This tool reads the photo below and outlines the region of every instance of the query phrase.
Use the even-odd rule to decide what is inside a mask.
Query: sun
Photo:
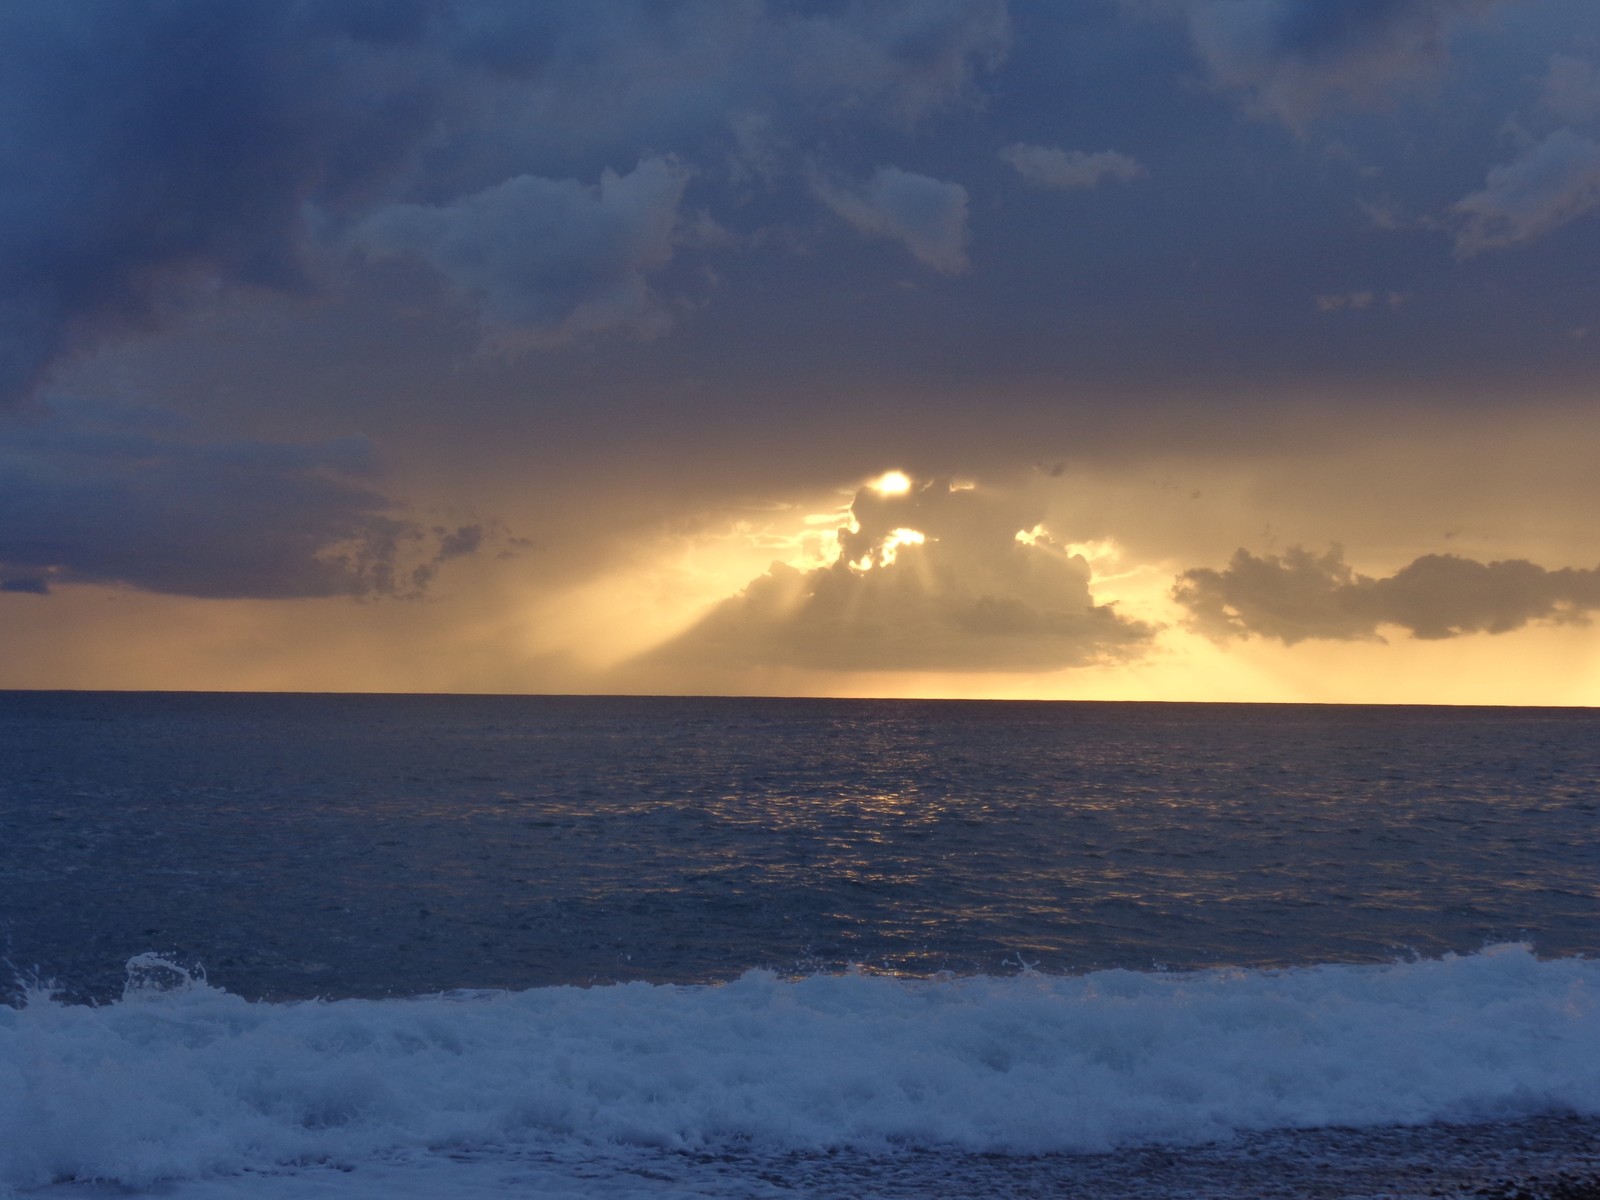
[[[906,473],[900,470],[892,470],[867,484],[882,495],[902,495],[908,493],[912,486],[912,480]]]

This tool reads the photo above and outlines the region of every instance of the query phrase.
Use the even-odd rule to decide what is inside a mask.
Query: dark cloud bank
[[[1284,124],[1301,136],[1337,114],[1385,112],[1449,77],[1468,33],[1496,14],[1550,12],[1558,35],[1591,27],[1592,4],[1490,0],[1133,0],[1098,6],[1007,5],[1000,0],[908,0],[831,4],[704,0],[537,4],[514,0],[82,0],[14,0],[0,7],[0,405],[32,396],[61,365],[110,341],[163,328],[228,288],[307,296],[393,259],[412,265],[476,319],[488,344],[522,353],[609,335],[657,336],[694,303],[718,253],[816,255],[818,227],[873,244],[909,281],[905,345],[919,362],[949,333],[953,357],[988,378],[1106,349],[1119,372],[1157,358],[1153,299],[1172,295],[1168,331],[1197,328],[1205,346],[1252,344],[1269,359],[1309,343],[1270,284],[1303,285],[1305,311],[1399,320],[1423,311],[1425,296],[1398,305],[1391,263],[1406,261],[1442,295],[1468,294],[1481,271],[1491,308],[1438,313],[1446,333],[1360,346],[1372,359],[1431,344],[1435,367],[1492,340],[1472,314],[1550,327],[1537,353],[1582,353],[1576,321],[1539,277],[1489,274],[1600,209],[1600,91],[1592,41],[1548,38],[1516,65],[1517,86],[1460,111],[1494,136],[1466,139],[1445,106],[1399,123],[1405,142],[1449,152],[1409,194],[1361,209],[1358,188],[1403,187],[1400,155],[1334,180],[1321,200],[1361,227],[1331,241],[1274,191],[1282,243],[1257,239],[1268,210],[1215,184],[1279,176],[1281,163],[1191,154],[1226,127],[1230,146]],[[107,581],[197,597],[414,594],[444,557],[474,552],[482,533],[423,528],[373,488],[370,455],[356,444],[201,443],[181,430],[61,417],[8,433],[0,452],[0,590],[35,594],[63,581]],[[983,494],[924,488],[902,498],[863,493],[840,563],[808,574],[776,567],[666,653],[844,668],[1047,668],[1128,651],[1151,631],[1089,601],[1086,565],[1049,544],[1014,540],[1033,520]],[[1219,636],[1368,637],[1390,624],[1427,638],[1580,617],[1594,608],[1594,573],[1431,556],[1379,581],[1302,551],[1184,574],[1177,590],[1199,627]],[[1064,77],[1094,65],[1072,58],[1079,23],[1086,34],[1109,29],[1150,85],[1078,94],[998,74],[1033,49]],[[881,261],[854,253],[825,261],[810,303],[832,312]],[[1257,272],[1188,278],[1193,231]],[[879,364],[899,297],[849,331]],[[1120,221],[1121,201],[1182,214],[1165,239]],[[1047,336],[967,344],[989,313],[1007,330],[1044,314]],[[1592,282],[1576,255],[1542,267],[1592,310]],[[1107,234],[1076,235],[1070,204],[1098,199]],[[882,561],[889,519],[927,535]],[[951,322],[930,333],[917,292],[946,300]],[[1021,265],[1046,281],[1023,302],[1010,295]],[[1016,193],[1055,205],[1024,227]],[[1349,157],[1362,162],[1361,125],[1343,124]],[[836,347],[813,345],[785,361],[829,360]],[[1236,137],[1230,107],[1264,118]],[[1227,326],[1195,323],[1214,295]],[[768,348],[789,335],[790,295]],[[1191,86],[1197,67],[1220,101]]]
[[[658,333],[670,320],[673,300],[653,280],[693,234],[683,192],[698,169],[769,186],[784,176],[803,192],[818,169],[817,138],[839,118],[902,129],[953,100],[1005,53],[1010,27],[1002,0],[954,0],[827,7],[714,0],[531,4],[516,0],[292,0],[271,3],[15,0],[0,9],[0,403],[31,395],[60,363],[107,341],[160,328],[219,285],[305,295],[324,286],[353,259],[403,257],[425,264],[478,311],[492,343],[542,348],[599,332]],[[966,217],[964,190],[884,162],[865,185],[830,190],[824,202],[863,233],[898,241],[936,270],[960,269]]]
[[[426,527],[400,514],[395,504],[366,483],[376,470],[371,447],[359,438],[309,445],[248,441],[198,442],[182,421],[161,414],[80,406],[72,412],[0,430],[0,592],[46,594],[54,584],[85,583],[126,586],[154,592],[208,598],[416,597],[424,592],[441,563],[478,552],[487,538],[484,526]]]
[[[486,345],[514,354],[606,335],[653,336],[667,329],[682,301],[662,279],[687,243],[728,239],[686,205],[686,190],[708,165],[758,193],[783,181],[819,213],[902,247],[937,272],[964,267],[965,191],[883,161],[863,184],[842,174],[837,196],[812,193],[826,166],[809,146],[836,119],[902,131],[958,98],[1004,54],[1010,27],[1002,0],[810,7],[706,0],[549,5],[510,0],[289,0],[258,4],[187,0],[15,0],[0,12],[0,408],[33,397],[63,363],[120,338],[154,333],[233,289],[308,298],[379,262],[399,259],[430,270],[439,294],[477,318]],[[258,443],[198,444],[184,431],[94,418],[69,403],[43,422],[0,433],[0,591],[45,594],[54,583],[101,582],[206,598],[416,595],[445,558],[474,552],[482,532],[422,528],[370,485],[372,455],[355,441],[305,446]]]
[[[1251,108],[1298,127],[1329,107],[1377,107],[1404,90],[1435,78],[1449,64],[1451,35],[1472,18],[1493,8],[1500,0],[1267,0],[1245,4],[1232,0],[1183,0],[1197,51],[1217,85],[1243,92]]]
[[[971,225],[1004,208],[1007,184],[1073,193],[1136,183],[1219,240],[1267,236],[1243,209],[1189,213],[1195,181],[1211,187],[1228,169],[1207,158],[1203,182],[1182,178],[1179,151],[1223,128],[1196,122],[1195,66],[1227,101],[1300,130],[1331,112],[1380,109],[1447,75],[1460,34],[1507,8],[1506,0],[1131,0],[1099,6],[1011,6],[1000,0],[884,0],[869,4],[760,3],[755,0],[610,0],[589,4],[533,4],[515,0],[288,0],[271,4],[206,0],[12,0],[0,15],[0,403],[32,394],[63,363],[104,343],[164,326],[223,287],[307,295],[376,259],[419,263],[480,322],[488,343],[513,350],[544,349],[604,334],[657,336],[703,297],[718,252],[797,246],[817,227],[846,228],[900,250],[905,264],[935,276],[983,275],[984,250]],[[1422,198],[1431,250],[1451,236],[1464,257],[1536,240],[1600,208],[1600,112],[1591,61],[1569,54],[1551,59],[1543,104],[1495,114],[1525,142],[1502,163],[1479,163],[1480,188]],[[1006,97],[1027,80],[1002,77],[1025,38],[1066,72],[1077,29],[1115,29],[1125,55],[1145,36],[1171,56],[1145,65],[1153,93],[1181,105],[1156,122],[1116,95],[1074,108],[1053,93],[1011,110]],[[1308,296],[1350,290],[1320,277],[1338,272],[1297,241]],[[1065,207],[1019,242],[1027,265],[1073,221]],[[955,140],[924,136],[933,117],[966,114]],[[1150,311],[1153,291],[1081,299]],[[1120,276],[1169,280],[1173,263],[1150,260]],[[1120,249],[1131,262],[1163,244],[1146,231]],[[1340,193],[1338,210],[1355,220],[1355,193]]]
[[[1190,611],[1192,627],[1217,640],[1257,635],[1290,644],[1310,639],[1376,640],[1382,626],[1399,626],[1418,639],[1444,639],[1472,633],[1505,633],[1533,622],[1584,622],[1600,605],[1600,568],[1549,570],[1522,559],[1484,563],[1452,555],[1425,555],[1388,577],[1374,578],[1354,572],[1336,547],[1321,555],[1295,547],[1282,555],[1255,556],[1240,548],[1226,569],[1197,568],[1184,572],[1175,584],[1173,596]]]
[[[1091,600],[1089,565],[1042,534],[1020,541],[1017,533],[1036,530],[1037,515],[1005,498],[935,479],[895,495],[864,487],[853,499],[852,525],[840,528],[838,561],[806,573],[780,563],[715,609],[690,630],[635,665],[693,670],[781,666],[840,671],[945,670],[1025,671],[1054,669],[1123,657],[1137,651],[1155,631]]]

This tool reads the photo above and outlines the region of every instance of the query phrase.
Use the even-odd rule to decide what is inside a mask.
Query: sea
[[[0,1196],[371,1200],[378,1197],[1127,1198],[1579,1196],[1600,1174],[1600,711],[1575,709],[784,699],[0,692]]]

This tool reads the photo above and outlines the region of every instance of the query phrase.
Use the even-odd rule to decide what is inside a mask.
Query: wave
[[[133,960],[123,999],[101,1007],[63,1004],[36,987],[21,1008],[0,1008],[0,1189],[93,1178],[141,1188],[157,1181],[442,1148],[877,1151],[908,1147],[1027,1154],[1205,1142],[1252,1130],[1503,1120],[1549,1112],[1600,1113],[1600,960],[1540,959],[1520,943],[1468,955],[1376,966],[1330,965],[1291,969],[915,979],[853,974],[788,979],[757,971],[720,986],[620,985],[447,994],[403,1000],[248,1002],[149,954]]]

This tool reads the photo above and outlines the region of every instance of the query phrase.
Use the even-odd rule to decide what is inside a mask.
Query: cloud
[[[1460,22],[1500,0],[1188,0],[1186,6],[1195,45],[1216,84],[1245,93],[1252,108],[1297,127],[1328,108],[1339,105],[1378,106],[1398,91],[1439,74],[1447,63],[1449,35]]]
[[[998,152],[999,158],[1016,169],[1026,181],[1039,186],[1061,190],[1091,189],[1107,179],[1125,182],[1141,177],[1147,172],[1133,157],[1113,151],[1087,153],[1016,142]]]
[[[1451,555],[1424,555],[1389,577],[1373,578],[1353,572],[1336,546],[1321,556],[1297,547],[1281,555],[1258,557],[1240,548],[1223,571],[1203,567],[1184,572],[1175,583],[1172,596],[1189,611],[1192,627],[1215,640],[1257,635],[1290,644],[1309,639],[1378,640],[1380,626],[1400,626],[1419,639],[1444,639],[1478,632],[1504,633],[1537,621],[1563,623],[1581,622],[1600,607],[1600,568],[1549,570],[1522,559],[1486,563]]]
[[[897,240],[919,261],[938,272],[956,274],[967,269],[968,197],[965,187],[889,166],[880,167],[863,189],[840,187],[818,179],[814,185],[817,196],[834,212],[860,233]]]
[[[1551,58],[1544,88],[1544,103],[1549,110],[1565,121],[1576,124],[1600,120],[1600,70],[1592,62],[1569,55],[1557,54]]]
[[[297,293],[310,287],[305,216],[310,203],[338,212],[402,169],[447,101],[424,75],[405,70],[392,45],[406,5],[380,15],[369,5],[213,5],[200,0],[87,7],[23,0],[0,8],[0,38],[8,52],[0,90],[7,131],[0,143],[0,313],[0,402],[28,394],[59,360],[110,338],[157,328],[195,285],[225,283]]]
[[[1038,515],[1005,498],[934,479],[897,492],[865,487],[854,496],[849,523],[839,530],[839,557],[832,565],[805,572],[778,562],[736,596],[725,600],[688,632],[647,656],[639,665],[696,670],[784,666],[826,670],[1048,670],[1112,659],[1136,652],[1155,631],[1092,601],[1088,562],[1041,535],[1017,536],[1035,528]]]
[[[620,328],[646,334],[660,331],[670,319],[650,290],[647,276],[671,260],[679,206],[689,173],[677,163],[660,157],[644,159],[626,176],[605,170],[597,187],[522,175],[443,206],[397,205],[374,214],[357,231],[357,243],[378,254],[421,258],[475,300],[495,342],[535,346],[553,346],[587,334]]]
[[[1398,308],[1410,299],[1405,292],[1390,291],[1383,295],[1368,289],[1347,292],[1319,294],[1314,297],[1314,307],[1318,312],[1327,313],[1346,311],[1361,312],[1380,304],[1391,309]]]
[[[322,0],[318,3],[219,4],[209,0],[92,5],[16,0],[0,7],[0,42],[8,52],[0,89],[0,404],[33,395],[60,363],[110,342],[163,329],[221,286],[301,295],[338,286],[349,230],[423,256],[484,303],[486,324],[541,345],[591,332],[658,329],[665,310],[644,283],[663,262],[686,169],[727,161],[730,111],[771,122],[794,175],[845,124],[904,128],[971,95],[974,80],[1004,57],[1010,32],[1004,0],[945,0],[797,8],[716,0],[614,0],[601,4],[530,5],[510,0]],[[950,246],[891,196],[887,220],[940,263],[952,262]],[[589,190],[569,177],[591,179],[605,161],[640,165]]]
[[[1374,293],[1370,289],[1346,293],[1321,294],[1315,297],[1315,307],[1320,312],[1332,312],[1344,310],[1360,311],[1369,308],[1375,299]]]
[[[82,405],[57,411],[38,422],[0,428],[0,590],[44,594],[55,584],[85,583],[127,586],[153,592],[207,598],[411,597],[422,593],[441,561],[477,552],[485,538],[481,525],[427,530],[397,514],[394,502],[360,482],[376,472],[371,446],[358,439],[308,444],[197,441],[184,423],[149,412]]]
[[[1484,187],[1452,205],[1458,253],[1468,256],[1485,250],[1503,248],[1540,237],[1600,207],[1600,142],[1567,129],[1558,129],[1510,163],[1491,168]]]
[[[997,68],[1010,47],[1011,31],[1006,0],[903,0],[899,3],[849,4],[832,13],[782,15],[774,23],[773,36],[798,88],[856,106],[867,104],[900,122],[914,121],[961,98],[978,73]]]

